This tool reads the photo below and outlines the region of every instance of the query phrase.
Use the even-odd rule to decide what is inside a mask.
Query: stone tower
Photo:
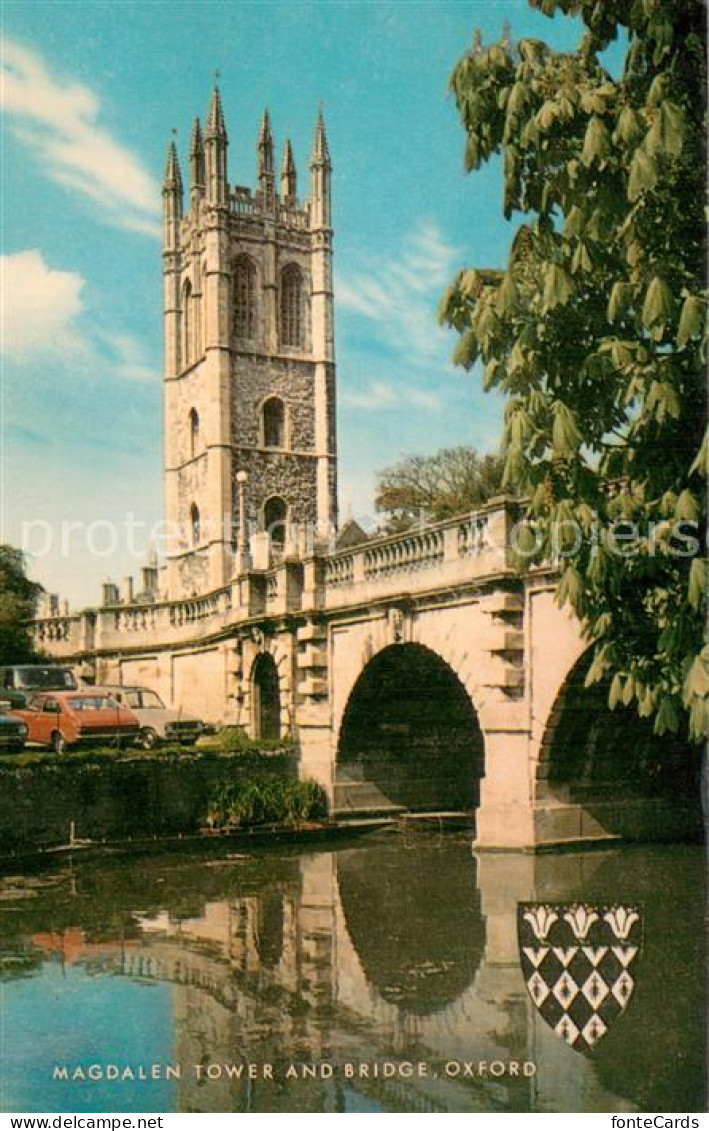
[[[300,202],[293,149],[286,141],[278,186],[275,172],[274,143],[268,111],[264,113],[258,138],[258,184],[255,190],[228,183],[227,135],[219,90],[215,87],[205,128],[196,119],[191,137],[189,201],[185,205],[181,172],[174,142],[169,148],[164,184],[165,463],[166,509],[170,542],[168,585],[171,597],[205,592],[226,584],[235,573],[239,499],[238,478],[248,477],[245,493],[249,534],[269,532],[272,558],[287,554],[306,530],[310,537],[329,537],[337,522],[335,387],[332,272],[331,163],[323,116],[319,113],[311,162],[311,199]]]

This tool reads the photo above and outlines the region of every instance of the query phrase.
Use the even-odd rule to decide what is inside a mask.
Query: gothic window
[[[188,279],[184,284],[183,291],[182,314],[183,331],[182,338],[182,365],[183,369],[188,367],[192,363],[193,357],[192,346],[193,342],[192,305],[192,288]]]
[[[236,261],[234,272],[234,324],[236,337],[252,340],[256,334],[256,273],[252,262],[246,258],[241,258]]]
[[[196,504],[193,503],[190,509],[190,523],[192,544],[195,545],[199,543],[201,539],[201,522],[199,509]]]
[[[275,495],[267,501],[264,508],[264,524],[266,532],[270,535],[272,544],[277,547],[283,547],[285,543],[286,533],[287,507],[283,499]]]
[[[263,442],[265,447],[272,448],[285,448],[285,408],[282,400],[276,396],[267,400],[263,407]]]
[[[200,446],[200,420],[199,415],[196,409],[192,408],[189,413],[189,438],[190,458],[194,458],[198,454]]]
[[[283,269],[281,276],[280,299],[280,323],[281,345],[291,347],[302,348],[304,343],[304,306],[303,283],[301,272],[296,265],[292,264]]]

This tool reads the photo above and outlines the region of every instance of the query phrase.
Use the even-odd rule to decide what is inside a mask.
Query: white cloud
[[[437,324],[437,308],[441,294],[454,276],[459,250],[448,243],[438,227],[433,222],[423,222],[410,234],[398,257],[375,256],[368,259],[366,268],[340,275],[336,281],[335,294],[337,307],[351,317],[354,333],[347,333],[344,363],[340,365],[341,381],[350,381],[350,388],[345,383],[340,396],[344,404],[365,411],[377,411],[407,406],[428,412],[442,409],[442,397],[434,390],[444,377],[454,372],[450,359],[452,348],[451,333]],[[386,373],[377,380],[367,379],[368,360],[373,346],[386,357]],[[365,350],[358,345],[357,320],[366,324],[367,335]],[[362,374],[365,383],[359,383],[355,374]]]
[[[111,224],[157,237],[161,232],[156,218],[159,187],[138,158],[122,145],[99,123],[100,101],[87,86],[62,80],[52,74],[40,56],[10,40],[6,40],[3,53],[3,106],[16,137],[36,154],[49,177],[66,189],[78,193],[91,200]]]
[[[80,274],[53,269],[45,260],[39,249],[29,249],[0,257],[0,279],[2,292],[0,353],[7,358],[19,362],[28,362],[37,358],[53,359],[64,368],[78,375],[94,372],[98,369],[120,380],[145,382],[157,379],[157,370],[148,363],[141,342],[132,335],[92,326],[82,326],[81,315],[86,312],[82,297],[85,281]]]
[[[367,411],[377,411],[401,408],[407,404],[431,411],[437,411],[441,406],[441,400],[435,393],[409,386],[404,382],[389,383],[384,381],[371,381],[365,388],[352,389],[345,387],[339,396],[342,402],[356,409]]]
[[[83,278],[76,273],[54,270],[47,265],[39,251],[34,249],[0,257],[0,276],[2,283],[2,353],[7,356],[19,358],[56,349],[58,344],[66,346],[73,322],[83,309],[81,294],[84,284]]]
[[[406,246],[396,258],[382,256],[370,260],[366,269],[338,276],[335,293],[338,307],[370,322],[370,330],[374,338],[397,356],[404,371],[411,369],[428,372],[448,365],[451,348],[449,333],[437,324],[437,305],[444,290],[453,277],[460,250],[448,243],[438,227],[433,222],[423,222],[410,236]]]

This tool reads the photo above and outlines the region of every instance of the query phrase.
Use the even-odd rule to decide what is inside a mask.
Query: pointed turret
[[[257,147],[258,159],[258,172],[259,188],[264,208],[268,211],[274,210],[275,202],[274,146],[268,109],[265,109],[262,119]]]
[[[227,153],[228,141],[219,88],[215,85],[209,112],[204,140],[206,193],[207,200],[211,203],[223,206],[227,204],[228,194],[227,169]]]
[[[194,121],[191,138],[190,155],[191,184],[190,189],[191,201],[193,205],[204,195],[205,187],[205,161],[204,144],[200,120],[197,116]]]
[[[176,147],[173,140],[168,147],[166,167],[162,190],[163,202],[164,237],[164,247],[166,251],[175,251],[179,245],[179,227],[183,212],[183,184]]]
[[[228,141],[223,112],[219,87],[215,83],[207,121],[206,140],[217,138],[226,142]]]
[[[168,147],[166,167],[163,185],[163,195],[174,193],[182,197],[183,185],[177,150],[173,140]]]
[[[313,228],[330,228],[331,222],[331,173],[332,167],[323,114],[321,108],[318,115],[313,152],[310,165],[311,171],[311,221]]]
[[[289,138],[285,145],[281,170],[281,196],[285,205],[290,206],[294,206],[297,202],[297,175],[295,162],[291,142]]]
[[[319,109],[313,153],[311,160],[311,168],[321,166],[329,170],[332,168],[323,114],[322,109]]]

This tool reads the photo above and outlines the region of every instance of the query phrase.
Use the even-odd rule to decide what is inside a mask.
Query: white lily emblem
[[[537,939],[541,941],[545,941],[552,926],[558,919],[558,914],[549,907],[543,905],[539,905],[525,912],[524,917],[530,924]]]
[[[635,922],[639,921],[640,916],[633,908],[629,909],[622,906],[618,906],[607,912],[604,916],[605,921],[610,925],[617,938],[622,939],[627,939],[631,929]]]
[[[595,911],[589,910],[585,905],[576,905],[568,910],[564,915],[564,919],[569,923],[578,939],[582,941],[586,939],[589,930],[591,926],[599,917]]]

